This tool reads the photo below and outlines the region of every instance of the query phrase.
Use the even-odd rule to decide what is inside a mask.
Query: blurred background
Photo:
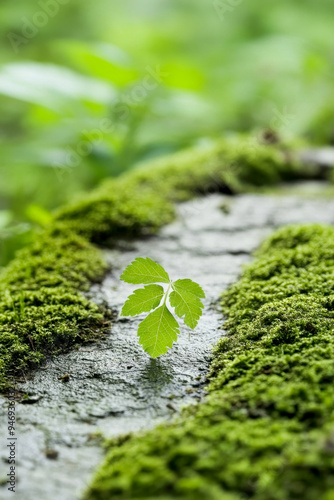
[[[0,20],[2,47],[0,58],[0,141],[1,153],[0,176],[0,266],[6,265],[17,249],[28,242],[33,231],[47,223],[54,208],[91,189],[105,177],[118,175],[144,160],[176,151],[182,148],[236,132],[273,128],[285,137],[303,137],[314,144],[334,143],[334,45],[333,32],[334,0],[273,1],[253,0],[95,0],[91,2],[70,0],[0,0]]]

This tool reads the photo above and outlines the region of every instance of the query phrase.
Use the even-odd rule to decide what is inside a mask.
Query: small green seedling
[[[205,297],[203,289],[196,283],[189,279],[179,279],[173,282],[163,267],[149,258],[138,257],[126,268],[121,276],[122,281],[133,284],[145,284],[144,288],[137,289],[128,297],[121,311],[121,316],[134,316],[146,312],[152,311],[139,325],[138,330],[139,342],[147,353],[154,358],[166,353],[176,340],[179,333],[179,325],[167,305],[167,298],[174,309],[177,316],[184,319],[184,323],[192,329],[195,328],[202,314],[203,304],[201,299]],[[166,291],[163,286],[154,283],[161,283],[166,285]]]

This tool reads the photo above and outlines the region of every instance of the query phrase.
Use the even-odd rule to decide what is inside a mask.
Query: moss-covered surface
[[[239,500],[247,498],[261,500],[334,500],[334,228],[317,225],[288,227],[278,230],[262,246],[258,252],[256,261],[246,269],[241,279],[224,295],[223,306],[229,318],[227,324],[228,336],[222,339],[215,350],[208,398],[195,409],[190,410],[177,421],[141,435],[109,442],[106,460],[99,470],[85,498],[91,500],[169,498],[204,498],[208,500]]]
[[[259,186],[275,185],[283,181],[309,176],[285,149],[276,146],[255,144],[246,137],[230,142],[221,142],[204,150],[196,149],[183,152],[160,159],[133,170],[117,179],[106,180],[98,189],[81,201],[60,210],[57,215],[57,219],[62,221],[76,232],[95,242],[105,242],[106,238],[122,235],[136,235],[156,232],[161,226],[170,222],[174,217],[174,203],[186,200],[195,196],[217,191],[236,193]]]
[[[89,287],[90,282],[102,276],[106,268],[99,251],[83,238],[60,228],[52,233],[46,233],[38,237],[32,246],[21,251],[16,258],[3,272],[0,281],[0,387],[4,388],[9,379],[15,375],[21,375],[29,368],[37,366],[47,355],[56,353],[66,349],[76,342],[90,338],[103,326],[104,316],[98,308],[80,293]]]
[[[44,234],[37,236],[34,244],[21,252],[0,276],[0,388],[4,388],[9,378],[39,364],[46,356],[68,348],[73,343],[89,337],[104,321],[103,316],[96,306],[81,295],[91,282],[101,277],[106,267],[99,250],[92,244],[97,243],[107,244],[107,240],[122,235],[151,234],[174,218],[174,202],[216,190],[235,192],[254,186],[274,184],[284,180],[304,175],[297,165],[290,160],[287,151],[275,146],[255,144],[247,138],[229,143],[219,143],[206,150],[195,150],[178,154],[133,171],[115,180],[108,180],[100,187],[82,200],[60,210]]]

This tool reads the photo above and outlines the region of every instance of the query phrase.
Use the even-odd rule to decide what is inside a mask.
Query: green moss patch
[[[105,238],[128,235],[132,236],[156,232],[161,226],[172,221],[175,215],[174,203],[187,200],[193,197],[216,191],[230,192],[238,192],[264,185],[274,185],[282,181],[302,177],[306,174],[295,160],[283,149],[269,145],[254,144],[249,138],[241,138],[236,141],[221,142],[205,150],[197,149],[187,151],[156,160],[116,179],[107,180],[96,190],[84,199],[60,210],[57,215],[57,219],[63,222],[74,231],[95,242],[105,242]]]
[[[60,209],[45,232],[37,236],[33,245],[22,251],[0,276],[0,388],[4,388],[9,378],[39,364],[45,358],[89,337],[103,324],[103,315],[93,303],[84,298],[82,294],[94,280],[100,279],[106,269],[101,252],[93,243],[110,244],[113,238],[154,233],[163,225],[171,221],[175,216],[173,203],[213,191],[237,192],[253,186],[273,184],[287,179],[305,175],[296,163],[290,160],[286,150],[272,146],[260,145],[245,138],[228,144],[221,142],[205,150],[199,149],[174,155],[137,169],[117,179],[109,180],[93,192],[69,206]]]
[[[88,289],[90,282],[102,276],[106,268],[99,251],[92,246],[88,241],[73,233],[66,233],[61,227],[59,230],[39,236],[33,245],[21,251],[13,262],[3,271],[0,281],[0,387],[4,388],[11,376],[22,374],[29,368],[35,367],[48,355],[63,351],[76,342],[92,337],[92,332],[102,327],[104,319],[98,307],[84,297],[81,292]]]
[[[188,411],[177,421],[140,435],[109,443],[105,462],[98,471],[85,499],[90,500],[168,498],[204,498],[208,500],[239,500],[247,498],[259,500],[334,500],[334,229],[325,225],[289,226],[277,231],[265,242],[257,253],[257,260],[246,269],[240,281],[230,288],[223,298],[223,307],[229,318],[227,322],[228,335],[221,340],[215,350],[210,377],[209,393],[205,402]]]

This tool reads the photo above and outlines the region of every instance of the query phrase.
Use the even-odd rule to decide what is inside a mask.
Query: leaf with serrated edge
[[[205,298],[205,294],[203,290],[199,284],[195,282],[190,279],[179,279],[173,283],[173,288],[176,289],[181,292],[184,291],[189,293],[190,294],[200,298]]]
[[[143,348],[151,357],[155,358],[166,353],[168,349],[172,347],[173,342],[177,341],[177,336],[179,333],[179,325],[165,304],[164,304],[158,308],[147,316],[140,324],[138,330],[139,341]]]
[[[128,283],[137,284],[164,283],[169,283],[170,281],[168,274],[161,265],[155,262],[149,258],[138,257],[126,268],[121,276],[121,280],[122,280]]]
[[[184,321],[186,325],[193,329],[197,326],[199,320],[202,314],[202,310],[204,306],[199,297],[204,298],[205,296],[203,289],[196,283],[189,279],[181,279],[183,280],[178,280],[173,283],[173,292],[170,294],[169,298],[171,306],[174,307],[176,313],[181,319],[184,315]]]
[[[144,312],[148,312],[158,307],[164,294],[164,290],[162,286],[158,285],[148,285],[143,288],[138,289],[134,291],[132,295],[129,296],[122,309],[121,314],[123,316],[134,316],[140,314]]]

